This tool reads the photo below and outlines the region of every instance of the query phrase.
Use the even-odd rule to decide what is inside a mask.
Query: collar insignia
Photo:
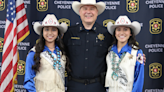
[[[80,27],[80,30],[82,30],[82,27]]]
[[[94,27],[94,30],[96,30],[96,27]]]

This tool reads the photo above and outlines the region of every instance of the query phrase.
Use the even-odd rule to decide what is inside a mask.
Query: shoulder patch
[[[137,61],[142,64],[143,64],[143,57],[141,53],[140,52],[137,56]]]

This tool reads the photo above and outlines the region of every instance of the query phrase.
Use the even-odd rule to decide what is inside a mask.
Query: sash
[[[127,79],[127,76],[126,73],[123,71],[123,69],[119,66],[119,68],[117,72],[117,75],[118,75],[118,80],[114,82],[118,82],[119,85],[122,85],[122,87],[125,91],[127,86],[128,86],[128,79]],[[116,53],[113,53],[113,51],[110,52],[111,57],[113,57],[113,55],[112,54],[115,54],[116,57],[115,57],[115,59],[117,63],[119,62],[120,59]],[[122,61],[124,58],[126,58],[126,57],[128,53],[125,54],[125,55],[121,61]],[[110,63],[113,62],[111,61]],[[112,54],[111,53],[112,53]]]

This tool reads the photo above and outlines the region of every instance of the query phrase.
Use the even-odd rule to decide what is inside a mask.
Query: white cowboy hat
[[[98,11],[98,15],[99,15],[104,11],[106,6],[104,2],[100,2],[96,3],[96,0],[81,0],[81,3],[77,1],[75,1],[72,3],[72,7],[75,13],[77,13],[79,16],[79,11],[81,7],[81,6],[86,5],[92,5],[96,6]]]
[[[58,20],[57,19],[54,14],[47,14],[43,21],[42,20],[42,24],[38,23],[40,22],[35,22],[33,27],[35,32],[39,35],[41,34],[41,31],[43,27],[48,26],[53,26],[58,28],[61,34],[62,34],[66,32],[68,27],[67,24],[63,23],[59,24]]]
[[[114,25],[112,22],[108,22],[107,28],[109,32],[109,33],[113,35],[114,32],[116,27],[121,26],[126,26],[131,28],[134,33],[134,35],[136,35],[140,32],[141,28],[141,26],[139,22],[135,21],[131,22],[129,18],[126,16],[119,16]]]

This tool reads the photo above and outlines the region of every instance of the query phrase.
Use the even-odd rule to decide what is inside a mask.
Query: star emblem
[[[133,55],[129,55],[129,59],[132,59],[133,57]]]

